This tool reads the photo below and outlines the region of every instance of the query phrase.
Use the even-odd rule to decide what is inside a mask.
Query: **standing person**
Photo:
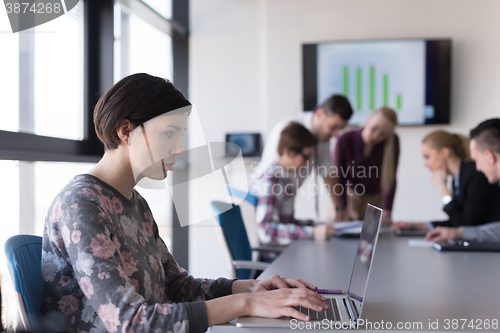
[[[494,202],[496,196],[499,192],[499,186],[489,184],[484,174],[476,170],[476,164],[470,160],[469,140],[465,136],[458,134],[453,134],[443,130],[439,130],[430,133],[423,139],[421,150],[425,161],[425,165],[432,173],[431,181],[442,196],[443,210],[448,216],[448,220],[444,221],[424,222],[417,223],[403,222],[394,223],[391,229],[428,231],[438,226],[456,226],[477,225],[500,220],[500,206]],[[452,190],[448,189],[447,180],[448,176],[453,177]]]
[[[476,164],[476,169],[485,175],[489,183],[498,186],[500,183],[500,118],[495,118],[484,121],[470,132],[470,147],[471,155]],[[500,216],[493,222],[477,226],[447,227],[437,227],[429,232],[426,237],[426,240],[437,241],[441,241],[449,239],[456,240],[483,242],[500,242]],[[493,205],[495,208],[500,207],[500,195],[497,193],[493,200]]]
[[[277,150],[278,156],[276,162],[254,183],[258,190],[257,197],[256,218],[258,225],[258,233],[260,241],[265,244],[278,245],[287,245],[297,239],[330,239],[335,233],[335,229],[331,223],[324,223],[316,225],[313,220],[297,220],[294,216],[294,199],[298,189],[296,178],[292,177],[300,168],[305,166],[311,157],[318,140],[302,125],[296,122],[292,122],[281,132]],[[265,259],[272,259],[272,253]]]
[[[384,208],[383,224],[390,224],[392,210],[396,187],[396,175],[400,150],[399,139],[394,130],[398,122],[396,113],[391,109],[384,107],[375,111],[367,119],[364,127],[345,133],[338,138],[334,158],[337,168],[337,183],[342,186],[335,186],[333,190],[334,195],[335,221],[358,220],[363,220],[367,203]]]
[[[119,81],[98,101],[94,113],[95,130],[105,147],[104,156],[89,173],[75,176],[57,195],[49,209],[45,223],[42,247],[42,312],[61,325],[61,331],[80,332],[205,332],[209,326],[226,322],[240,316],[280,317],[289,316],[302,320],[311,319],[291,307],[300,305],[318,311],[327,309],[323,297],[316,292],[317,288],[304,281],[283,278],[276,276],[266,280],[229,280],[222,278],[215,280],[194,278],[178,265],[159,235],[157,226],[146,201],[134,188],[141,178],[163,180],[174,167],[176,157],[183,155],[182,134],[186,127],[192,104],[169,81],[145,74],[134,74]]]
[[[297,186],[300,187],[304,181],[310,174],[314,168],[319,176],[323,177],[325,183],[330,190],[330,195],[333,195],[331,191],[335,180],[329,175],[333,166],[331,158],[330,143],[330,139],[337,136],[340,130],[344,128],[353,113],[352,107],[349,102],[344,96],[338,95],[333,95],[313,112],[305,112],[283,120],[273,127],[267,138],[261,160],[255,169],[252,174],[252,183],[251,188],[253,188],[253,182],[264,174],[269,169],[273,170],[273,165],[276,161],[278,157],[277,149],[280,135],[283,129],[291,122],[296,122],[301,124],[311,132],[319,141],[311,156],[311,161],[294,176],[298,181]],[[318,199],[316,196],[316,211],[318,207]]]

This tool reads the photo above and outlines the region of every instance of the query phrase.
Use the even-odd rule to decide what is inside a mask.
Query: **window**
[[[170,19],[172,15],[172,0],[143,0],[143,2],[153,9],[162,16],[167,19]]]
[[[0,125],[0,130],[15,132],[20,132],[74,140],[84,140],[84,119],[83,100],[84,92],[83,77],[84,73],[83,46],[83,2],[81,2],[67,14],[42,25],[16,34],[8,33],[0,34],[0,43],[2,50],[0,57],[0,97],[2,103],[2,121]],[[2,13],[0,27],[1,31],[10,31],[10,26],[6,14]]]
[[[168,34],[147,22],[144,18],[137,15],[130,9],[116,2],[114,12],[114,30],[115,38],[114,53],[115,57],[114,68],[114,81],[116,82],[128,75],[142,72],[172,80],[172,39]],[[151,15],[156,15],[153,11]]]
[[[11,317],[5,318],[9,325],[17,319],[14,294],[7,268],[3,245],[10,236],[21,233],[42,235],[45,217],[55,195],[77,174],[88,172],[102,154],[102,147],[98,141],[93,127],[92,116],[93,108],[98,99],[114,82],[131,73],[144,72],[171,79],[173,78],[173,49],[181,44],[186,55],[181,56],[182,64],[176,68],[177,73],[187,90],[187,25],[188,1],[181,0],[126,0],[128,7],[112,0],[87,1],[80,0],[77,6],[68,13],[42,25],[16,34],[11,33],[11,27],[5,10],[0,5],[0,116],[0,169],[3,181],[0,199],[4,208],[4,222],[0,230],[0,283],[2,287],[4,310],[11,311]],[[162,237],[169,248],[173,247],[172,224],[172,202],[169,191],[148,190],[137,187],[138,192],[148,201]],[[184,13],[182,24],[172,21],[173,4]],[[179,34],[184,39],[174,47],[171,36]],[[177,243],[183,243],[184,239],[177,238]]]

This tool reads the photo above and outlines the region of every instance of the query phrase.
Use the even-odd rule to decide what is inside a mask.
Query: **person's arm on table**
[[[446,227],[438,227],[433,230],[426,235],[426,240],[437,241],[442,241],[450,239],[455,240],[459,240],[479,242],[500,242],[500,222],[493,222],[495,223],[490,223],[479,226],[466,226],[458,228]]]
[[[429,229],[428,224],[425,222],[405,222],[400,221],[393,223],[391,226],[391,231],[402,230],[413,230],[418,231],[416,230],[424,231],[428,231]]]

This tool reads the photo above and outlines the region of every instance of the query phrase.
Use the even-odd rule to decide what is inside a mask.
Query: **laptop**
[[[325,289],[318,291],[328,299],[325,301],[329,306],[329,310],[320,312],[300,307],[294,307],[299,311],[308,315],[311,321],[323,322],[324,320],[328,321],[329,325],[334,324],[336,328],[338,323],[340,328],[344,322],[347,326],[361,318],[362,310],[370,273],[373,258],[378,239],[379,231],[382,219],[382,210],[372,205],[368,204],[364,218],[349,286],[348,291],[337,290],[333,289]],[[284,317],[276,319],[253,317],[239,317],[236,323],[236,327],[285,328],[291,328],[291,317]]]
[[[487,252],[500,252],[500,242],[488,242],[480,243],[482,242],[477,242],[457,241],[450,240],[444,241],[434,243],[433,247],[440,251],[466,251]]]

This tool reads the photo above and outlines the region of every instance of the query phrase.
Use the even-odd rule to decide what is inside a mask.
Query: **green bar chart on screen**
[[[361,68],[357,68],[356,71],[356,108],[357,110],[361,110]]]
[[[385,74],[383,76],[383,106],[388,106],[388,76],[389,75]]]
[[[399,111],[402,109],[402,94],[400,93],[391,95],[390,86],[390,76],[388,73],[384,73],[379,77],[378,82],[376,75],[377,71],[375,66],[369,66],[365,72],[362,67],[356,67],[351,72],[349,66],[345,65],[342,68],[342,94],[350,99],[357,112],[363,110],[363,86],[367,90],[368,98],[364,97],[367,102],[371,111],[375,110],[379,106],[391,107]],[[376,93],[379,92],[379,104],[376,103],[377,98]],[[363,83],[363,73],[368,83],[369,84]],[[350,82],[353,94],[349,94],[350,88],[349,90]],[[352,81],[350,80],[349,73],[354,76]],[[377,89],[377,81],[381,86],[381,89]],[[388,102],[393,99],[394,104]]]
[[[375,68],[374,66],[370,66],[370,76],[369,80],[370,88],[370,108],[371,110],[375,109]]]
[[[345,96],[349,101],[354,112],[349,122],[350,125],[359,125],[364,123],[367,117],[380,107],[388,107],[398,112],[398,118],[402,123],[419,124],[426,118],[426,43],[422,40],[404,40],[400,41],[388,41],[334,42],[317,44],[317,80],[316,84],[317,92],[317,101],[324,101],[334,94]]]
[[[347,97],[348,95],[348,68],[349,67],[345,66],[343,68],[343,95]]]

